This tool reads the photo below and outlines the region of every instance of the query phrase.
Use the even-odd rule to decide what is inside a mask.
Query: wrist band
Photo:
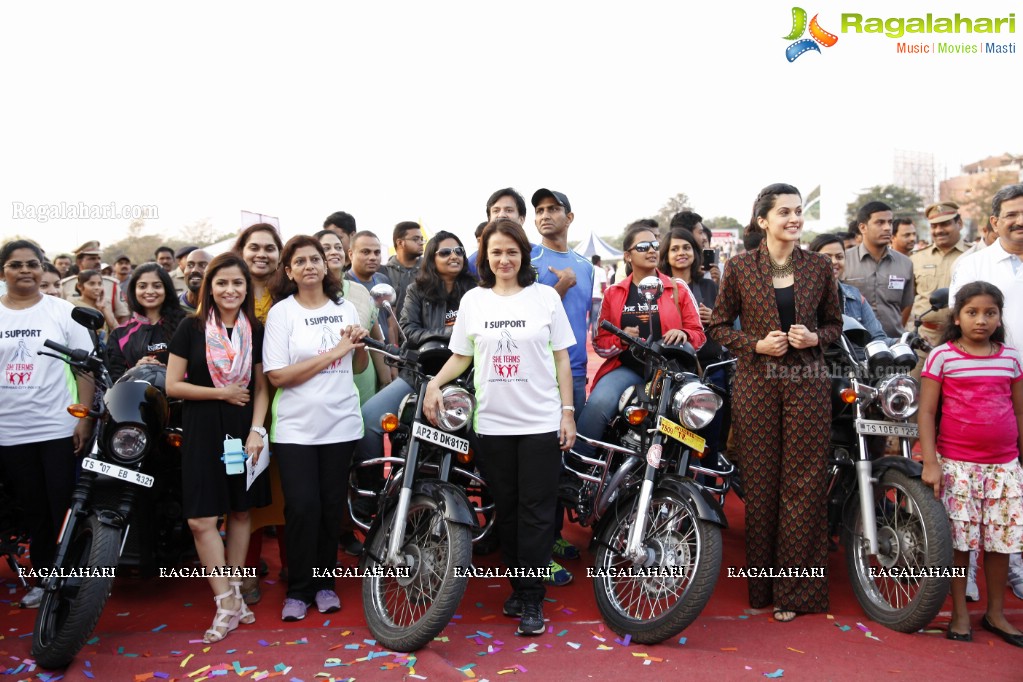
[[[563,404],[562,409],[563,411],[567,410],[568,411],[575,412],[575,410],[574,406],[564,406]]]

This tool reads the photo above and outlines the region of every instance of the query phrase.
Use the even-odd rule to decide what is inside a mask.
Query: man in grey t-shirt
[[[913,261],[891,248],[893,213],[888,205],[878,201],[872,201],[861,207],[857,215],[857,226],[862,239],[859,245],[846,250],[845,282],[857,287],[875,312],[887,336],[894,337],[902,335],[914,298]]]

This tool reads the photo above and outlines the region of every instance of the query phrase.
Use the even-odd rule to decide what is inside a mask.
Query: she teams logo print
[[[796,41],[787,47],[785,52],[787,60],[791,63],[801,55],[812,50],[820,53],[819,44],[825,47],[834,46],[838,40],[837,36],[821,28],[817,21],[818,15],[815,14],[809,24],[809,31],[811,38],[800,38],[807,29],[807,12],[799,7],[792,7],[792,31],[783,39]]]

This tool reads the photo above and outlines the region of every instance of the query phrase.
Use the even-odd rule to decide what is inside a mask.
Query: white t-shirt
[[[300,385],[280,389],[273,402],[270,438],[272,442],[307,445],[317,445],[357,440],[363,436],[363,428],[358,391],[353,381],[352,353],[348,353],[340,360]],[[274,305],[270,310],[266,321],[263,348],[263,370],[267,372],[289,366],[330,351],[337,345],[345,327],[359,323],[359,316],[354,304],[343,298],[340,304],[330,302],[315,310],[303,308],[292,296]]]
[[[0,378],[0,446],[31,443],[70,437],[78,420],[67,413],[66,408],[78,400],[76,379],[69,365],[57,359],[37,355],[38,350],[47,350],[42,343],[49,339],[75,349],[91,350],[93,345],[87,329],[71,320],[73,305],[56,297],[43,295],[40,302],[24,310],[9,309],[0,302],[0,362],[4,370]]]
[[[608,280],[606,271],[600,266],[594,265],[594,281],[592,295],[592,299],[602,299],[604,290],[606,288]]]
[[[534,284],[511,296],[500,296],[487,288],[472,289],[463,296],[449,345],[452,352],[473,357],[476,394],[478,409],[475,418],[475,430],[482,435],[512,435],[546,433],[559,430],[562,412],[553,351],[566,349],[575,344],[575,338],[559,296],[551,286]]]

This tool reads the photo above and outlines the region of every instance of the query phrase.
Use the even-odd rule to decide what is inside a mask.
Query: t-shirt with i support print
[[[317,445],[357,440],[364,434],[358,391],[353,380],[352,363],[353,353],[349,353],[302,384],[279,389],[272,406],[272,426],[270,436],[272,442],[305,445]],[[345,298],[336,303],[331,301],[316,310],[304,308],[291,296],[274,305],[269,312],[265,328],[263,351],[263,370],[267,373],[329,352],[338,344],[345,327],[361,322],[355,306]]]
[[[650,303],[640,294],[634,282],[630,285],[629,292],[623,307],[621,318],[621,328],[639,327],[638,337],[648,340],[658,340],[662,337],[657,301]],[[635,358],[632,352],[626,351],[620,355],[622,364],[642,376],[644,372],[644,364]]]
[[[566,349],[575,344],[575,338],[559,296],[553,288],[540,284],[533,284],[512,296],[499,296],[488,288],[473,288],[463,296],[449,345],[452,352],[473,357],[476,394],[478,405],[474,426],[481,435],[514,435],[548,433],[559,430],[561,418],[561,401],[554,360],[554,351]]]

